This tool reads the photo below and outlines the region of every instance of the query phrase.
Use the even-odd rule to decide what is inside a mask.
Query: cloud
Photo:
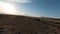
[[[3,0],[1,1],[9,2],[13,2],[24,3],[29,3],[33,1],[31,0]]]
[[[7,14],[18,15],[25,15],[26,13],[20,9],[19,11],[18,8],[16,5],[9,3],[1,1],[0,2],[0,14]]]
[[[29,14],[23,10],[24,9],[19,8],[17,4],[18,3],[31,3],[33,1],[31,0],[0,0],[0,14],[6,14],[19,15],[24,15]],[[17,3],[16,3],[16,2],[17,2]]]

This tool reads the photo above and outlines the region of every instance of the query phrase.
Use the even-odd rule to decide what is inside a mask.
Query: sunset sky
[[[48,17],[55,17],[60,18],[60,0],[0,0],[0,13],[3,14],[10,14],[19,15],[23,15],[34,16],[39,17],[43,16]]]

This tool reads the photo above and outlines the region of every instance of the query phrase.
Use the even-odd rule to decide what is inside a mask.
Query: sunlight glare
[[[13,13],[12,12],[10,12],[15,10],[15,7],[11,4],[0,2],[0,8],[3,12],[7,13],[11,13],[9,12]]]
[[[3,14],[1,13],[6,14],[18,15],[25,15],[26,13],[22,11],[21,12],[21,8],[20,11],[17,6],[16,8],[16,5],[10,3],[2,2],[0,0],[0,14]]]

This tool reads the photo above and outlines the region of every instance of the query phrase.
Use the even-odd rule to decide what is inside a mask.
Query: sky
[[[14,14],[14,15],[17,14],[17,15],[28,15],[29,16],[41,17],[41,16],[45,16],[45,17],[54,17],[54,18],[60,18],[60,0],[0,0],[0,13],[4,13],[4,14]],[[5,7],[4,9],[3,7]],[[5,4],[4,4],[5,3]],[[4,6],[3,6],[4,5]],[[7,8],[6,8],[7,7]],[[12,9],[11,8],[12,8]],[[3,10],[4,10],[4,11]]]

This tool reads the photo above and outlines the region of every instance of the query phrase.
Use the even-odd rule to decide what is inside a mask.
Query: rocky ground
[[[51,19],[52,20],[48,19],[50,20],[44,19],[33,17],[22,16],[10,15],[6,15],[0,14],[0,34],[60,34],[60,22],[57,21],[56,23],[56,21]]]

